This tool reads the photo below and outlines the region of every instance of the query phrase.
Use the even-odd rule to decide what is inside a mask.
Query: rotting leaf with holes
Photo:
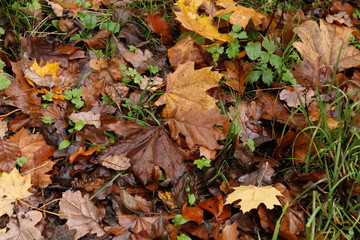
[[[185,64],[179,65],[175,72],[168,75],[167,78],[167,86],[165,94],[161,96],[155,105],[160,106],[158,105],[167,104],[161,114],[164,118],[168,118],[177,107],[181,113],[186,110],[192,108],[196,111],[203,110],[209,110],[217,108],[216,104],[217,100],[206,94],[206,90],[218,86],[218,82],[223,75],[215,71],[211,71],[211,67],[203,68],[198,70],[194,70],[194,62],[186,62]]]

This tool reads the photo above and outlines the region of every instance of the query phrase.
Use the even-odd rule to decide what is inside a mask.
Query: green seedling
[[[143,78],[135,69],[128,67],[127,67],[123,64],[121,64],[120,67],[121,71],[123,72],[126,77],[125,77],[121,80],[125,83],[130,83],[132,81],[138,84],[142,82]]]
[[[53,124],[54,123],[51,118],[50,116],[44,116],[42,120],[43,123],[49,124]]]
[[[64,91],[65,99],[69,100],[74,104],[75,104],[76,109],[80,109],[84,104],[84,101],[81,99],[82,95],[82,89],[77,88],[70,90],[66,90]]]
[[[191,190],[189,185],[188,184],[185,188],[185,190],[187,193],[188,197],[188,201],[189,205],[194,205],[196,200],[196,199],[195,195],[191,193]],[[190,182],[190,179],[189,180]]]
[[[177,236],[177,240],[190,240],[192,239],[188,236],[184,234],[180,234],[182,235]]]
[[[203,158],[195,160],[194,163],[197,167],[197,168],[201,170],[205,167],[210,167],[211,165],[211,160],[203,157]]]
[[[42,99],[46,101],[52,102],[53,101],[53,97],[52,99],[53,95],[52,92],[47,92],[46,94],[42,95]]]
[[[132,52],[136,52],[134,51],[138,48],[135,46],[131,45],[130,47],[129,45],[129,50]]]
[[[148,68],[150,73],[154,75],[158,73],[161,69],[159,66],[154,66],[150,64],[147,65]]]
[[[0,60],[0,90],[3,90],[7,88],[11,83],[11,82],[3,72],[3,70],[2,70],[5,65],[5,63],[4,62]]]
[[[221,47],[217,42],[215,46],[208,47],[206,48],[212,55],[213,61],[215,62],[219,60],[220,56],[220,55],[224,53],[224,47]]]
[[[59,144],[58,149],[61,150],[62,150],[70,146],[71,142],[68,140],[64,140]]]
[[[184,224],[189,221],[189,220],[185,218],[182,214],[177,214],[172,220],[173,224],[176,226],[178,226]]]
[[[17,158],[16,161],[17,165],[21,167],[26,163],[27,159],[27,158],[22,156],[22,157]]]

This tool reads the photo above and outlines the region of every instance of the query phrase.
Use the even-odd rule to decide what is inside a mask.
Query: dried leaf
[[[204,212],[201,208],[197,206],[191,207],[187,206],[187,204],[185,204],[182,209],[182,213],[185,218],[191,221],[194,221],[200,225],[203,219]]]
[[[5,137],[7,130],[8,132],[7,122],[3,120],[1,120],[0,123],[0,139],[4,138],[4,135]]]
[[[83,198],[80,191],[73,192],[69,190],[64,192],[59,204],[60,208],[59,212],[61,215],[60,217],[63,219],[67,219],[67,224],[70,230],[74,229],[77,231],[75,235],[75,240],[79,239],[87,234],[96,234],[99,238],[105,234],[104,230],[100,227],[99,223],[101,219],[100,213],[98,208],[89,200],[88,194],[85,194]]]
[[[89,48],[98,49],[104,48],[106,46],[108,39],[111,35],[113,33],[109,30],[105,29],[100,29],[96,35],[90,38],[84,39],[83,41],[87,44]]]
[[[103,160],[101,163],[102,166],[113,169],[117,171],[119,171],[127,169],[131,166],[130,161],[131,160],[123,155],[110,155],[103,159]]]
[[[26,213],[22,212],[19,212],[16,217],[12,217],[7,225],[8,231],[4,234],[0,234],[0,240],[28,240],[33,239],[40,240],[44,239],[40,230],[35,225],[39,223],[42,219],[42,213],[38,211],[30,211]]]
[[[308,106],[309,103],[311,98],[315,95],[315,93],[312,89],[308,90],[304,87],[298,84],[296,86],[284,89],[280,92],[280,94],[279,98],[282,100],[286,101],[288,106],[291,107],[296,107],[301,105],[305,106],[304,105]]]
[[[89,112],[83,112],[73,113],[68,116],[69,119],[75,123],[80,120],[84,122],[84,123],[88,125],[92,125],[98,128],[101,126],[100,118],[100,114],[95,114],[91,111],[87,111]]]
[[[21,153],[17,143],[13,141],[0,139],[0,171],[9,172],[15,167],[16,163],[16,159],[21,156]]]
[[[30,175],[25,175],[23,178],[15,167],[10,173],[3,172],[0,177],[0,216],[4,214],[12,215],[13,211],[13,207],[14,207],[12,203],[17,201],[19,199],[25,198],[32,195],[28,190],[31,186],[31,179]]]
[[[229,120],[227,116],[220,115],[220,109],[205,110],[201,110],[195,111],[194,109],[190,109],[184,112],[180,112],[178,108],[176,108],[173,115],[172,115],[167,118],[173,118],[173,120],[168,122],[171,133],[172,138],[176,140],[180,133],[185,136],[186,142],[189,148],[193,149],[197,146],[203,146],[211,150],[217,149],[221,149],[221,145],[218,144],[217,140],[222,140],[226,138],[226,131],[218,126],[225,126],[229,124]]]
[[[150,29],[154,32],[161,35],[163,37],[164,37],[170,34],[171,28],[170,24],[163,18],[162,17],[163,14],[161,13],[148,13],[147,16],[147,23]]]
[[[352,33],[352,31],[343,27],[340,32],[334,25],[328,24],[322,19],[320,19],[320,27],[315,21],[311,20],[304,22],[297,29],[297,33],[303,42],[296,42],[292,45],[301,53],[302,57],[306,56],[313,61],[320,61],[323,67],[330,66],[334,69],[338,67],[339,72],[349,68],[359,66],[360,58],[360,51],[353,46],[350,47],[348,38]]]
[[[282,194],[275,188],[271,186],[258,187],[251,185],[248,186],[242,186],[233,188],[235,191],[229,194],[227,198],[226,204],[230,204],[236,201],[241,200],[237,205],[241,207],[242,212],[244,213],[248,212],[253,209],[257,209],[262,202],[269,209],[273,209],[275,205],[281,205],[279,201],[275,196],[282,196]]]
[[[161,96],[155,105],[167,104],[166,105],[162,113],[163,118],[168,118],[177,107],[180,112],[193,108],[195,111],[204,110],[209,110],[217,108],[215,99],[206,94],[206,90],[217,86],[222,74],[211,70],[211,67],[203,68],[198,70],[194,70],[194,62],[188,62],[178,66],[177,70],[173,73],[167,75],[167,86],[165,94]]]

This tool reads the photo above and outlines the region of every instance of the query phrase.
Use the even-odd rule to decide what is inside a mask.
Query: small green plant
[[[216,62],[219,60],[220,56],[220,55],[224,53],[224,47],[220,46],[217,42],[214,46],[211,46],[206,48],[212,55],[213,61]]]
[[[239,39],[247,39],[248,37],[246,32],[242,30],[242,28],[240,25],[236,24],[235,23],[232,27],[232,31],[228,34],[231,36],[236,39],[231,42],[229,42],[226,51],[228,58],[233,58],[237,56],[240,52],[240,46]]]
[[[274,43],[272,43],[268,37],[264,37],[263,45],[266,51],[262,51],[262,47],[260,42],[250,42],[246,45],[245,49],[248,57],[255,62],[254,71],[249,74],[247,78],[248,82],[252,84],[257,81],[261,78],[263,82],[269,86],[275,81],[273,80],[279,78],[284,81],[295,85],[296,81],[293,76],[289,69],[287,69],[283,62],[281,57],[275,54],[276,47]]]
[[[158,73],[161,69],[159,66],[154,66],[150,64],[147,65],[148,68],[150,73],[154,75]]]
[[[84,105],[84,101],[81,99],[82,95],[82,89],[78,88],[77,88],[70,90],[66,90],[64,91],[65,99],[69,100],[74,104],[76,109],[80,109]]]
[[[189,220],[185,218],[182,214],[177,214],[172,220],[173,224],[176,226],[182,225],[183,224],[189,221]]]
[[[76,3],[80,6],[86,8],[90,7],[91,5],[91,3],[89,1],[85,0],[76,0]]]
[[[44,116],[42,120],[43,123],[50,124],[54,123],[51,118],[50,116]]]
[[[64,140],[59,144],[58,149],[61,150],[62,150],[68,147],[69,145],[70,147],[71,141],[67,140]]]
[[[11,82],[3,72],[3,70],[2,70],[5,65],[5,63],[4,62],[0,60],[0,90],[3,90],[7,88],[11,83]]]
[[[197,168],[201,170],[205,167],[210,167],[211,165],[211,160],[204,157],[203,158],[195,160],[194,163],[197,167]]]
[[[351,45],[359,49],[360,49],[360,43],[356,38],[354,35],[352,35],[349,37],[350,45]]]
[[[53,95],[52,92],[48,91],[46,94],[42,95],[42,99],[46,101],[52,102],[53,101],[53,97],[52,99]]]
[[[249,147],[252,152],[256,151],[255,150],[255,144],[253,140],[254,139],[251,139],[249,138],[246,143],[248,147]]]
[[[135,46],[131,45],[130,44],[129,49],[131,52],[136,52],[134,51],[138,48]]]
[[[125,77],[121,80],[125,83],[130,83],[132,81],[138,84],[142,82],[143,78],[140,73],[138,73],[135,69],[128,67],[127,67],[123,64],[121,64],[120,67],[121,71],[123,72],[126,77]]]
[[[21,167],[26,163],[27,159],[27,158],[22,156],[22,157],[17,158],[16,161],[17,165]]]
[[[177,240],[190,240],[192,239],[188,236],[184,234],[179,234],[181,235],[177,236]]]
[[[185,188],[186,193],[187,191],[188,201],[189,205],[194,205],[196,200],[196,199],[195,195],[191,193],[191,190],[189,185],[188,184]]]

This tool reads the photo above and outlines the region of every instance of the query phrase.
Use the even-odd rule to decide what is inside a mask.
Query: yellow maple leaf
[[[230,204],[236,201],[241,200],[237,205],[240,206],[243,213],[248,212],[253,209],[257,209],[258,206],[263,202],[268,209],[273,209],[275,205],[281,205],[279,201],[275,196],[283,196],[277,189],[271,186],[258,187],[251,185],[246,186],[242,186],[233,188],[235,191],[229,194],[227,198],[226,204]]]
[[[57,72],[60,67],[60,63],[56,62],[52,63],[48,63],[46,64],[42,67],[39,66],[36,60],[35,60],[33,64],[29,69],[33,71],[41,77],[45,77],[47,75],[51,75],[53,79],[58,79],[58,77],[56,75]]]
[[[267,18],[265,14],[260,13],[256,12],[253,8],[247,8],[243,6],[239,5],[237,5],[234,1],[230,0],[220,0],[216,2],[217,5],[226,8],[218,11],[213,15],[216,16],[229,14],[231,13],[229,20],[231,24],[237,24],[241,26],[245,29],[251,19],[255,26],[261,25],[260,24]]]
[[[9,173],[3,172],[0,177],[0,216],[4,214],[12,215],[13,211],[13,207],[14,207],[12,203],[18,200],[32,195],[28,190],[31,186],[31,176],[29,175],[21,176],[17,169],[15,168]]]
[[[160,106],[158,105],[167,104],[162,113],[163,117],[167,118],[172,115],[172,114],[176,107],[181,112],[192,108],[196,111],[205,110],[209,110],[217,108],[216,104],[217,100],[206,94],[206,90],[218,86],[218,82],[223,75],[215,71],[211,71],[212,67],[208,67],[197,70],[194,70],[194,62],[187,62],[179,66],[175,72],[167,75],[167,86],[166,93],[159,98],[155,105]]]
[[[214,18],[206,15],[198,15],[198,9],[204,4],[210,3],[210,0],[180,0],[175,3],[180,11],[174,11],[178,21],[182,22],[182,26],[197,33],[206,38],[213,40],[215,39],[227,42],[235,40],[227,34],[219,32],[216,24],[214,24]]]

